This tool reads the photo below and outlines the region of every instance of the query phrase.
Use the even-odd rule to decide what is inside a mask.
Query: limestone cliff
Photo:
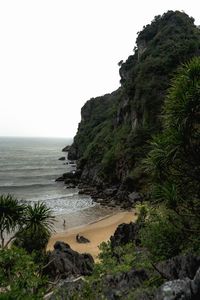
[[[69,152],[69,158],[74,159],[78,159],[78,166],[82,173],[81,178],[88,183],[98,185],[108,186],[115,185],[120,190],[128,189],[130,191],[141,189],[145,190],[146,182],[145,172],[142,167],[142,161],[148,151],[148,146],[152,135],[161,130],[162,105],[168,89],[170,80],[179,65],[183,63],[195,55],[199,55],[200,51],[200,31],[194,24],[193,18],[189,18],[186,14],[178,11],[169,11],[162,16],[157,16],[150,25],[145,26],[138,35],[134,52],[126,61],[120,64],[121,85],[119,89],[110,94],[105,95],[101,97],[93,98],[86,102],[81,111],[81,119],[76,136]]]

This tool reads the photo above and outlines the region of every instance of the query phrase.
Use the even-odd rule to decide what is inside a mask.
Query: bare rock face
[[[89,275],[92,273],[93,269],[94,261],[91,255],[86,253],[84,254],[80,254],[77,252],[71,249],[69,245],[63,242],[57,241],[54,246],[54,250],[51,253],[49,259],[50,264],[48,266],[48,270],[47,270],[51,277],[55,278],[58,276],[62,278],[62,279],[70,277],[70,276]]]

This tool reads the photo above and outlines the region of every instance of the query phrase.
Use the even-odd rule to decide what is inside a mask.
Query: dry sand
[[[95,260],[99,253],[98,246],[104,241],[108,241],[110,237],[115,231],[118,225],[122,223],[129,223],[136,220],[136,217],[134,211],[130,211],[126,212],[122,211],[124,212],[119,212],[114,215],[103,218],[95,222],[83,226],[70,229],[64,232],[57,233],[52,236],[48,244],[47,249],[52,250],[54,245],[56,241],[63,241],[69,244],[73,250],[77,251],[80,253],[86,253],[84,252],[90,253]],[[85,244],[81,244],[76,242],[76,235],[78,234],[82,235],[90,240],[90,243]]]

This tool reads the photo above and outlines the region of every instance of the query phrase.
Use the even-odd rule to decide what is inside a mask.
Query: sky
[[[190,16],[194,17],[196,26],[200,24],[200,17],[198,0],[185,1],[171,0],[166,1],[98,0],[0,0],[0,136],[26,136],[71,137],[75,135],[80,118],[80,111],[85,102],[91,98],[111,92],[119,87],[119,71],[118,62],[126,59],[132,54],[138,32],[142,30],[143,26],[150,23],[156,15],[162,14],[168,10],[182,10]]]

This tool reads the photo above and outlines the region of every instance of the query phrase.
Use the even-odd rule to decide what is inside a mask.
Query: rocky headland
[[[81,121],[71,146],[62,150],[68,152],[68,160],[76,162],[76,170],[62,175],[56,181],[63,181],[67,187],[79,187],[79,193],[89,194],[98,203],[109,206],[118,206],[128,209],[139,204],[138,217],[135,223],[123,224],[119,225],[107,244],[103,244],[99,255],[100,263],[95,265],[90,279],[77,279],[69,282],[63,281],[56,294],[52,295],[50,299],[56,299],[57,295],[61,299],[120,299],[151,300],[200,299],[200,283],[199,200],[200,169],[199,164],[199,77],[200,63],[198,59],[200,52],[200,30],[194,23],[194,19],[179,11],[169,11],[161,16],[156,16],[150,25],[145,26],[138,34],[133,54],[124,62],[119,61],[120,86],[115,92],[88,100],[81,110]]]

